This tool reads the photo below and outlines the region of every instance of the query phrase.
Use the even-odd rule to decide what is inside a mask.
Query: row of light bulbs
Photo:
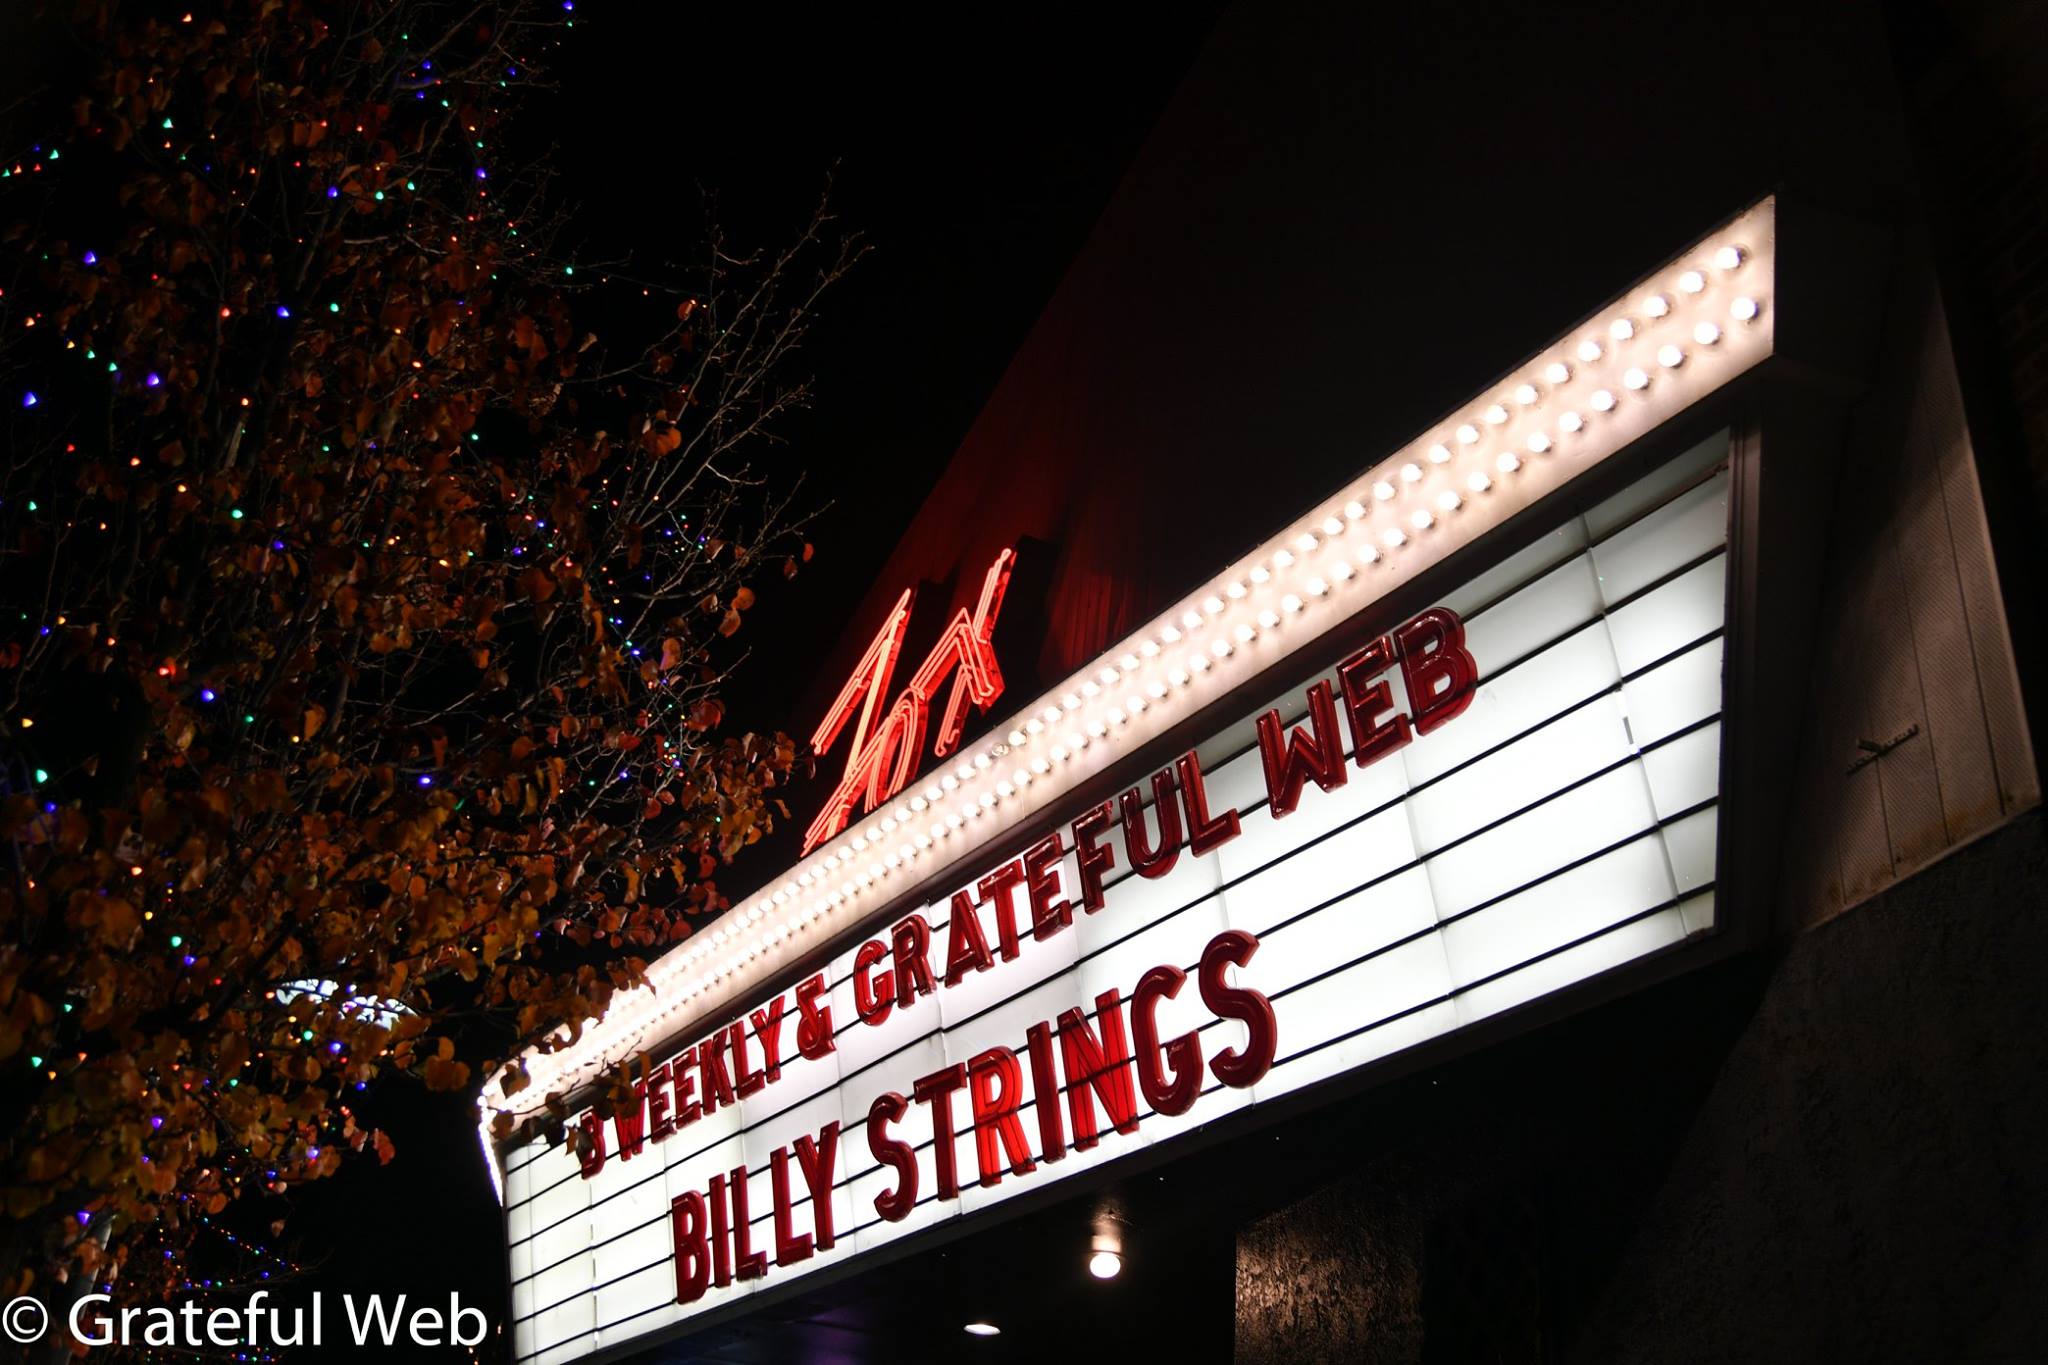
[[[1027,790],[1095,750],[1094,760],[1041,799],[1041,806],[1113,760],[1097,745],[1120,738],[1134,719],[1200,695],[1189,691],[1212,672],[1365,572],[1394,565],[1445,519],[1505,486],[1533,458],[1551,457],[1629,399],[1646,399],[1721,348],[1730,328],[1746,328],[1761,319],[1770,275],[1737,240],[1706,250],[1593,332],[1556,346],[1500,392],[1374,470],[1338,502],[1275,540],[1263,554],[1158,619],[1116,653],[1036,703],[1003,735],[807,858],[774,890],[758,894],[704,936],[650,966],[650,989],[614,1006],[611,1017],[588,1029],[574,1051],[528,1058],[536,1095],[585,1079],[736,979],[832,914],[834,932],[851,916],[833,914],[849,906],[864,914],[872,890],[1009,803],[1022,815]],[[1767,206],[1730,230],[1757,240],[1768,239]],[[1581,401],[1563,406],[1568,389],[1597,380]],[[1242,662],[1227,672],[1233,685],[1260,665]],[[1675,389],[1673,412],[1704,390]],[[1552,430],[1538,423],[1554,399],[1559,407]],[[1158,717],[1143,739],[1166,727]]]

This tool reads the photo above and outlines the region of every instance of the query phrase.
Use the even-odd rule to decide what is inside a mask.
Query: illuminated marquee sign
[[[1081,814],[1065,838],[1058,830],[949,899],[941,943],[925,913],[912,913],[856,950],[852,965],[853,1011],[863,1026],[884,1027],[894,1011],[1019,958],[1026,943],[1044,943],[1107,907],[1109,879],[1120,864],[1144,880],[1168,878],[1183,855],[1205,858],[1243,833],[1239,809],[1212,810],[1198,752],[1190,752],[1143,783]],[[1186,985],[1187,973],[1171,962],[1147,969],[1131,995],[1128,1043],[1117,988],[1095,996],[1093,1018],[1076,1006],[1026,1028],[1029,1087],[1016,1050],[999,1044],[913,1082],[915,1103],[930,1106],[937,1194],[958,1197],[952,1099],[963,1092],[969,1107],[981,1186],[1037,1166],[1018,1114],[1036,1108],[1039,1158],[1056,1161],[1097,1144],[1096,1098],[1118,1134],[1137,1130],[1139,1094],[1154,1112],[1176,1116],[1191,1107],[1201,1086],[1202,1043],[1194,1031],[1160,1043],[1157,1012]],[[1257,716],[1257,747],[1270,817],[1293,815],[1309,782],[1327,793],[1347,785],[1351,763],[1364,770],[1464,712],[1472,703],[1477,670],[1456,613],[1438,607],[1367,643],[1306,691],[1306,720],[1290,729],[1277,706]],[[598,1177],[611,1157],[627,1162],[780,1081],[786,1056],[783,1021],[794,1017],[794,1056],[816,1062],[837,1050],[829,979],[821,972],[645,1074],[632,1105],[606,1119],[589,1110],[581,1118],[580,1175]],[[766,1256],[751,1247],[747,1167],[743,1165],[673,1199],[678,1303],[768,1271]],[[841,1123],[837,1118],[770,1154],[777,1267],[792,1264],[835,1245],[831,1195]],[[1225,1084],[1247,1088],[1271,1069],[1276,1043],[1275,1015],[1266,997],[1228,981],[1224,968],[1248,965],[1260,943],[1251,933],[1228,929],[1209,940],[1196,967],[1201,1001],[1216,1017],[1240,1020],[1250,1041],[1213,1056],[1208,1069]],[[900,1172],[898,1187],[876,1200],[883,1218],[901,1222],[917,1204],[919,1179],[912,1147],[888,1134],[913,1101],[884,1091],[866,1111],[870,1154]],[[794,1232],[793,1158],[807,1187],[810,1232]],[[1067,900],[1061,866],[1071,853],[1077,899]],[[1394,700],[1394,673],[1412,714]]]
[[[910,619],[914,590],[905,589],[812,737],[813,751],[822,754],[830,748],[858,705],[860,709],[843,777],[805,835],[804,853],[843,829],[857,801],[872,811],[901,791],[915,774],[920,761],[931,704],[950,673],[954,681],[931,746],[937,758],[951,754],[964,726],[967,703],[986,710],[1001,694],[1004,684],[991,642],[1014,560],[1014,551],[1005,548],[987,571],[975,609],[958,611],[908,686],[877,722]]]
[[[981,869],[653,1067],[625,1113],[583,1116],[585,1157],[539,1143],[512,1155],[506,1179],[519,1357],[564,1361],[826,1265],[1407,1048],[1705,931],[1713,925],[1727,486],[1724,437],[1611,501],[1304,682],[1007,859]]]
[[[963,656],[940,664],[884,746],[892,617],[835,710],[873,760],[842,788],[848,824],[723,924],[650,968],[655,985],[557,1053],[529,1057],[537,1090],[631,1063],[639,1088],[623,1113],[577,1115],[581,1153],[537,1139],[501,1150],[518,1359],[548,1365],[672,1335],[707,1313],[1334,1077],[1342,1076],[1714,930],[1730,469],[1724,433],[1599,498],[1569,491],[1570,480],[1770,354],[1772,240],[1768,203],[1699,244],[1168,612],[926,778],[912,778],[928,709],[951,667],[962,670],[938,728],[948,746],[974,693]],[[1540,501],[1550,530],[1399,617],[1373,609],[1396,585]],[[1255,680],[1272,702],[1204,710],[1193,749],[1117,770],[1108,801],[1075,789],[1213,701]],[[956,646],[986,643],[1008,564],[999,558]],[[863,819],[852,806],[895,783]]]

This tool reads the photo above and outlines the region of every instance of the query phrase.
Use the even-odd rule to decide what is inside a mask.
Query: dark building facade
[[[1225,15],[963,444],[919,511],[819,676],[820,775],[799,824],[828,806],[853,754],[843,811],[649,1002],[564,1064],[569,1084],[644,1054],[641,1110],[584,1117],[609,1150],[594,1168],[558,1148],[501,1151],[519,1359],[768,1360],[1177,1355],[1257,1361],[2022,1360],[2048,1352],[2048,1200],[2033,1138],[2044,1116],[2048,861],[2040,804],[2042,532],[2048,527],[2047,13],[2038,6],[1801,3],[1744,7],[1239,5]],[[1148,997],[1203,1042],[1186,1095],[1136,1004],[1148,966],[1186,969],[1186,992]],[[1112,1071],[1137,1070],[1144,1114],[1120,1131]],[[1183,853],[1152,880],[1130,825]],[[1106,1068],[1063,1050],[1090,1015]],[[1256,988],[1274,997],[1262,1067]],[[906,684],[916,724],[887,729]]]

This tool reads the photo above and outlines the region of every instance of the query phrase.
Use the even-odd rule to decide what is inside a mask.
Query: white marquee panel
[[[1667,947],[1712,926],[1728,483],[1725,435],[1707,443],[1442,599],[1463,615],[1480,682],[1467,712],[1326,794],[1309,785],[1294,814],[1273,820],[1248,716],[1201,746],[1212,809],[1240,808],[1242,836],[1152,882],[1116,868],[1101,911],[1045,943],[1026,938],[1020,956],[866,1026],[855,1015],[851,950],[829,966],[838,1049],[817,1061],[795,1056],[793,1019],[784,1023],[782,1076],[772,1085],[583,1180],[569,1152],[533,1144],[510,1156],[505,1184],[519,1358],[543,1363],[576,1358],[800,1276],[1373,1061]],[[1024,1053],[1024,1029],[1113,988],[1127,996],[1145,969],[1165,962],[1192,968],[1205,944],[1226,927],[1255,932],[1262,948],[1237,978],[1271,997],[1279,1024],[1276,1065],[1248,1092],[1207,1084],[1194,1109],[1176,1118],[1147,1113],[1137,1131],[986,1189],[974,1184],[973,1140],[955,1144],[965,1189],[939,1201],[925,1109],[915,1105],[896,1132],[919,1147],[921,1202],[904,1222],[880,1220],[873,1201],[896,1181],[869,1153],[864,1122],[872,1099],[999,1043]],[[754,1248],[774,1249],[770,1153],[836,1118],[842,1125],[832,1196],[838,1246],[807,1261],[676,1304],[668,1202],[745,1163]],[[1161,1036],[1200,1028],[1206,1057],[1243,1040],[1241,1025],[1211,1019],[1190,989],[1161,1008]],[[949,905],[940,897],[927,909],[940,973]],[[1289,722],[1301,719],[1305,678],[1277,701]],[[810,1229],[807,1189],[793,1168],[797,1229]],[[1061,868],[1064,895],[1078,896],[1073,856]]]

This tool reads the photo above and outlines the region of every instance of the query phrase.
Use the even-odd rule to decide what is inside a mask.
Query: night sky
[[[1037,315],[1213,22],[1216,5],[1189,3],[1121,8],[1052,3],[974,21],[857,9],[792,11],[760,6],[581,6],[573,39],[555,64],[555,157],[578,254],[654,265],[690,252],[709,190],[735,243],[773,246],[797,227],[830,173],[841,227],[861,233],[872,249],[825,313],[801,366],[815,378],[817,401],[768,460],[778,478],[802,473],[810,504],[821,509],[813,571],[768,591],[748,622],[752,648],[730,700],[737,723],[800,732],[809,719],[794,713],[811,686],[808,651],[834,639]],[[308,1284],[328,1294],[377,1292],[444,1304],[451,1290],[504,1324],[506,1263],[501,1226],[464,1098],[433,1097],[399,1081],[369,1095],[363,1117],[393,1133],[400,1155],[385,1169],[366,1162],[297,1193],[280,1247],[315,1267]],[[736,888],[774,872],[737,870]]]

